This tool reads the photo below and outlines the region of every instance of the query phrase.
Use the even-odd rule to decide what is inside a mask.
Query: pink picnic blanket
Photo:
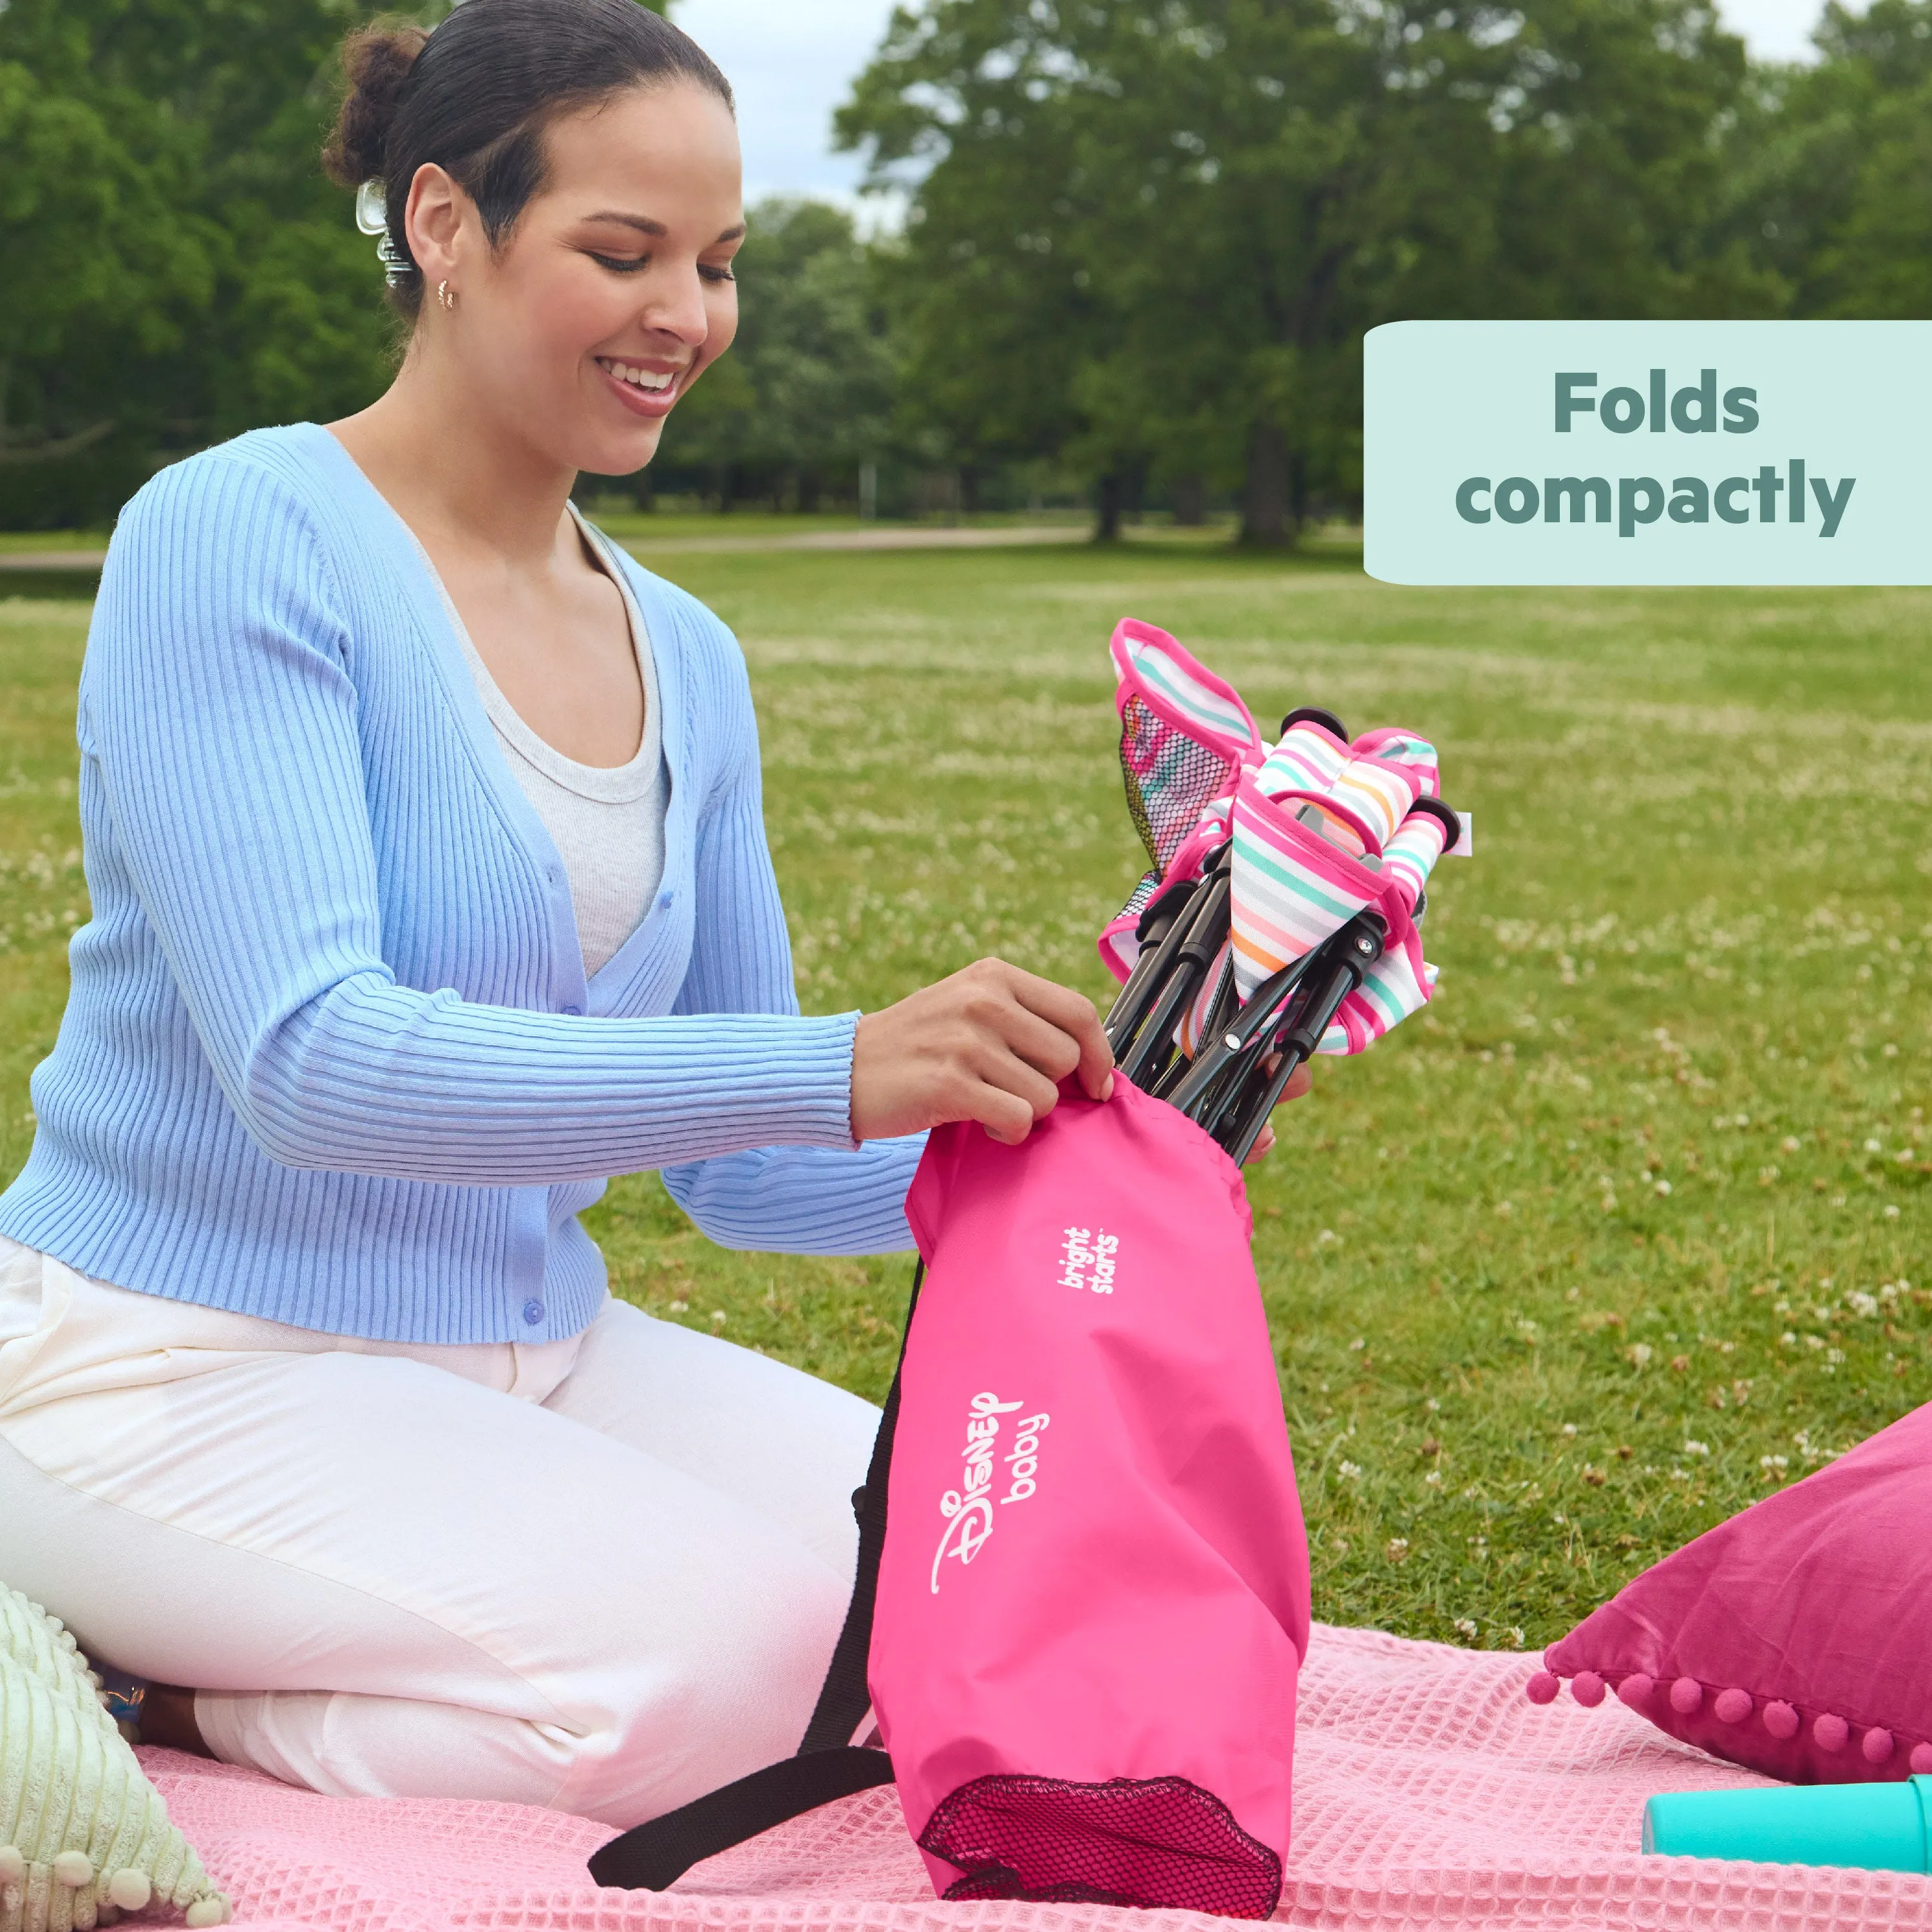
[[[1676,1743],[1619,1705],[1531,1706],[1522,1691],[1538,1660],[1317,1625],[1304,1675],[1294,1774],[1294,1840],[1278,1920],[1338,1932],[1422,1928],[1632,1928],[1632,1932],[1849,1932],[1932,1926],[1932,1879],[1900,1874],[1645,1858],[1637,1850],[1643,1799],[1654,1791],[1763,1782]],[[296,1791],[260,1776],[161,1750],[142,1754],[179,1824],[254,1932],[325,1926],[404,1932],[1225,1932],[1232,1921],[1090,1906],[937,1903],[889,1787],[844,1801],[695,1868],[668,1894],[602,1892],[588,1882],[584,1861],[612,1833],[595,1822],[516,1806],[475,1802],[331,1799]]]

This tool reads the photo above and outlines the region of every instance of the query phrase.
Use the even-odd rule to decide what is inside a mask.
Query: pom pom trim
[[[1735,1726],[1756,1714],[1772,1737],[1783,1742],[1796,1738],[1806,1724],[1798,1708],[1784,1700],[1772,1699],[1760,1706],[1750,1692],[1733,1687],[1718,1690],[1711,1700],[1711,1712],[1720,1723]],[[1586,1708],[1596,1708],[1611,1690],[1624,1706],[1641,1713],[1648,1706],[1660,1686],[1648,1673],[1634,1671],[1614,1680],[1593,1670],[1574,1672],[1568,1679],[1573,1699]],[[1810,1718],[1810,1739],[1820,1750],[1834,1754],[1843,1751],[1856,1734],[1856,1727],[1838,1713],[1822,1711]],[[1876,1768],[1892,1762],[1902,1742],[1888,1728],[1875,1725],[1865,1729],[1858,1739],[1858,1750],[1865,1763]],[[1672,1712],[1688,1718],[1705,1707],[1708,1688],[1694,1677],[1678,1676],[1669,1684],[1668,1701]],[[1559,1674],[1546,1667],[1534,1672],[1525,1684],[1525,1696],[1532,1703],[1545,1706],[1556,1700],[1564,1680]],[[1910,1745],[1906,1768],[1914,1776],[1932,1775],[1932,1740]]]
[[[1735,1725],[1748,1718],[1753,1713],[1754,1701],[1749,1694],[1739,1688],[1729,1688],[1720,1693],[1713,1705],[1714,1714],[1720,1722]]]

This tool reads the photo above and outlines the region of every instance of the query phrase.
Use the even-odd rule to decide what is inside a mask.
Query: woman
[[[576,472],[628,473],[651,460],[667,416],[733,338],[740,167],[728,83],[689,40],[629,0],[470,0],[434,32],[374,31],[353,41],[332,171],[383,190],[393,294],[410,328],[400,374],[379,403],[340,423],[258,432],[163,471],[127,508],[110,553],[81,685],[82,814],[94,917],[73,943],[71,998],[54,1052],[34,1076],[35,1148],[0,1204],[0,1578],[47,1604],[151,1691],[142,1732],[328,1793],[489,1796],[636,1824],[795,1747],[846,1603],[874,1412],[842,1390],[613,1300],[578,1216],[611,1174],[655,1168],[701,1228],[725,1244],[828,1253],[901,1250],[920,1130],[958,1119],[1022,1138],[1070,1075],[1106,1098],[1111,1056],[1088,1000],[992,961],[865,1017],[800,1018],[762,820],[756,735],[742,658],[715,618],[598,538],[568,502]]]

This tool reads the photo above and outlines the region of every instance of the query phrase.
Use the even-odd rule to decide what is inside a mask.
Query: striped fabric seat
[[[1415,921],[1426,883],[1447,841],[1444,821],[1416,801],[1439,796],[1439,764],[1434,746],[1408,730],[1385,728],[1346,742],[1319,722],[1300,718],[1272,746],[1262,739],[1240,696],[1163,631],[1129,620],[1116,630],[1111,648],[1119,680],[1122,762],[1131,812],[1154,865],[1127,904],[1100,935],[1102,958],[1124,980],[1137,955],[1132,933],[1142,913],[1161,888],[1195,877],[1208,854],[1232,838],[1230,942],[1179,1025],[1180,1044],[1191,1055],[1226,972],[1244,1001],[1269,976],[1326,940],[1365,908],[1373,907],[1388,928],[1384,956],[1342,1006],[1318,1050],[1332,1054],[1360,1052],[1429,1000],[1436,973],[1423,958]]]

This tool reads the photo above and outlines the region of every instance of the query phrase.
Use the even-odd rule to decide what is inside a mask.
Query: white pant
[[[846,1608],[856,1551],[850,1492],[863,1480],[877,1413],[856,1397],[759,1355],[609,1300],[582,1336],[545,1345],[413,1346],[360,1342],[128,1292],[0,1238],[0,1580],[48,1606],[104,1660],[154,1681],[194,1686],[201,1732],[217,1756],[332,1795],[477,1797],[523,1802],[631,1826],[796,1748]]]

